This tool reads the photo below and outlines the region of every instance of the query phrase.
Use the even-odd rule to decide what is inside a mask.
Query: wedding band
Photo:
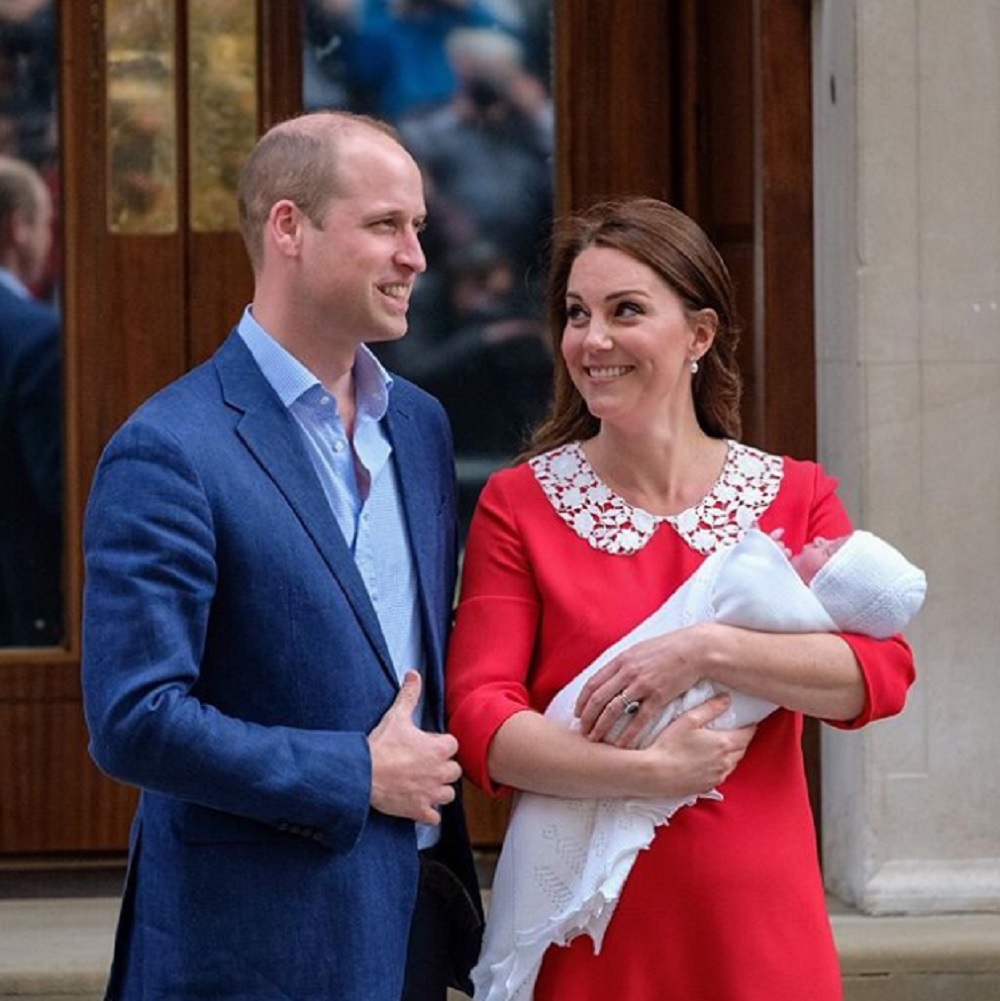
[[[625,715],[631,716],[636,714],[639,710],[641,705],[640,702],[629,698],[624,689],[616,696],[621,699],[623,703],[623,711]]]

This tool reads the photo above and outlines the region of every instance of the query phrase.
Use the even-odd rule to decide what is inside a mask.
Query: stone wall
[[[837,477],[854,521],[898,545],[929,574],[928,602],[907,634],[916,651],[919,681],[902,716],[855,734],[823,732],[824,853],[828,887],[867,914],[1000,911],[1000,483],[1000,50],[1000,0],[814,0],[814,25],[818,405],[820,458]]]

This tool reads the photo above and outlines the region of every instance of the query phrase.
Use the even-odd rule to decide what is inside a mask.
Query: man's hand
[[[419,701],[422,681],[419,674],[409,671],[395,700],[369,736],[372,765],[372,782],[371,803],[374,809],[388,815],[404,817],[429,825],[440,824],[439,807],[455,799],[454,785],[461,776],[461,770],[454,758],[459,744],[451,735],[424,732],[414,724],[413,715]]]

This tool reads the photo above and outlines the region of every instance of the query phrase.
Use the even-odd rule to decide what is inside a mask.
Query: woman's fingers
[[[624,728],[628,726],[641,705],[639,701],[633,700],[627,689],[615,690],[617,686],[610,684],[598,692],[598,698],[612,692],[598,714],[590,731],[584,731],[592,741],[609,741],[618,744]]]
[[[687,725],[696,728],[702,728],[707,726],[724,713],[730,707],[731,699],[729,693],[723,692],[712,697],[681,715],[678,719],[687,721]]]
[[[594,674],[581,689],[575,706],[582,733],[594,741],[610,740],[620,746],[632,746],[639,736],[669,703],[697,680],[694,675],[691,636],[695,627],[687,627],[668,634],[639,642],[620,653]]]
[[[613,694],[614,690],[609,684],[609,680],[617,674],[617,658],[596,672],[585,684],[579,693],[575,707],[575,713],[580,719],[585,732],[588,732],[608,702],[608,698],[603,697],[605,692],[609,691]]]

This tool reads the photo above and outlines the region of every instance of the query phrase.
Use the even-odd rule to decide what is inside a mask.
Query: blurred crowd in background
[[[439,396],[448,411],[455,433],[464,508],[469,509],[487,472],[516,454],[548,402],[552,355],[543,316],[544,267],[553,209],[554,114],[550,83],[551,0],[304,0],[304,103],[307,110],[335,107],[373,114],[393,122],[424,171],[429,215],[424,247],[429,263],[411,302],[409,334],[401,341],[377,349],[385,364]]]
[[[26,161],[40,173],[49,188],[54,206],[53,231],[57,234],[59,227],[59,162],[57,24],[53,0],[3,0],[0,4],[0,154]],[[60,269],[60,250],[57,240],[53,240],[49,263],[33,291],[42,300],[53,302],[58,298]]]

